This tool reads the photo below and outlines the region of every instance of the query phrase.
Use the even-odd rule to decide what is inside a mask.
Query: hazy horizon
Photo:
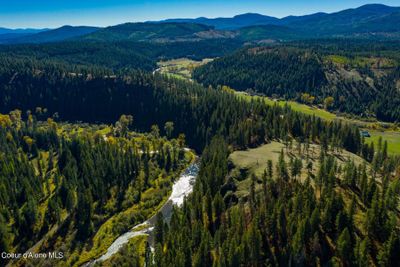
[[[351,0],[338,0],[333,3],[322,2],[313,0],[305,2],[301,2],[293,0],[269,1],[255,0],[250,3],[237,0],[230,1],[220,0],[213,1],[209,0],[202,1],[194,0],[183,1],[175,0],[164,1],[160,0],[149,1],[143,0],[136,1],[116,0],[112,2],[104,0],[89,0],[82,2],[74,0],[66,1],[57,1],[45,0],[33,2],[26,0],[21,0],[8,3],[0,9],[0,27],[16,29],[35,28],[57,28],[65,25],[78,26],[96,26],[103,27],[128,22],[140,22],[161,20],[175,18],[192,18],[205,17],[209,18],[228,17],[246,13],[257,13],[280,18],[292,15],[297,16],[306,15],[320,12],[331,13],[368,4],[383,4],[391,6],[399,6],[398,1],[389,0],[377,2],[373,1]]]

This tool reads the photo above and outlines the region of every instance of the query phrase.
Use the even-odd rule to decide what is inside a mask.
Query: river
[[[161,212],[166,220],[169,220],[173,206],[175,205],[180,206],[183,204],[184,198],[192,192],[194,183],[199,171],[199,167],[198,160],[189,166],[174,183],[172,188],[172,192],[169,198],[166,202],[161,208],[158,212],[159,214]],[[96,259],[89,262],[83,265],[85,267],[89,267],[93,266],[97,262],[105,261],[118,252],[123,246],[129,242],[129,240],[136,236],[143,235],[149,235],[153,232],[156,219],[156,215],[155,215],[144,222],[134,227],[129,231],[118,237],[110,246],[107,250],[105,254]]]

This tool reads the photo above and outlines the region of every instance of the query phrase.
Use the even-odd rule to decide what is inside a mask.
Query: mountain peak
[[[355,9],[366,9],[383,10],[389,10],[394,8],[395,7],[391,7],[383,4],[379,4],[375,3],[376,4],[369,4],[363,5]]]
[[[350,12],[356,14],[363,14],[367,13],[373,15],[373,14],[378,15],[383,15],[392,13],[400,10],[400,7],[396,7],[388,6],[381,4],[367,4],[356,8],[354,8],[348,9],[334,13],[333,14]]]
[[[258,13],[243,13],[245,14],[240,14],[233,17],[235,18],[239,18],[254,17],[267,17],[264,15],[262,15]]]

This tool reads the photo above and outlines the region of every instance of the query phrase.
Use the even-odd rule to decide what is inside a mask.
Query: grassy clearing
[[[273,168],[274,178],[277,174],[276,167],[281,151],[283,148],[286,163],[290,162],[290,158],[301,158],[303,167],[301,173],[296,179],[304,183],[309,175],[307,168],[307,163],[312,162],[312,168],[311,173],[316,176],[320,168],[319,156],[321,151],[320,146],[316,145],[311,145],[308,155],[304,151],[298,152],[295,143],[292,149],[287,149],[283,143],[277,142],[273,142],[254,149],[249,149],[245,151],[235,151],[230,155],[230,159],[235,167],[231,170],[230,175],[234,180],[237,188],[233,194],[237,197],[244,200],[248,199],[252,182],[251,175],[255,174],[257,178],[254,191],[258,194],[263,191],[261,178],[264,171],[266,169],[268,160],[273,161]],[[358,156],[347,151],[329,151],[328,154],[334,156],[335,160],[343,168],[345,164],[351,160],[357,165],[366,163],[369,170],[369,164]],[[365,207],[360,198],[356,196],[357,205],[354,218],[356,226],[361,233],[365,234],[364,221],[365,223]],[[350,188],[337,186],[335,190],[342,195],[344,202],[348,208],[351,202],[353,193]],[[314,179],[310,179],[311,185],[315,187]],[[320,196],[319,192],[316,188],[316,197]],[[289,173],[290,171],[289,164],[287,164]],[[339,175],[338,179],[342,179],[341,175]]]
[[[376,57],[365,57],[357,56],[353,58],[337,55],[331,55],[326,57],[326,61],[327,60],[335,64],[342,65],[346,65],[354,68],[359,67],[363,67],[384,68],[392,68],[396,66],[396,63],[392,60],[388,58]]]
[[[181,59],[176,59],[165,61],[158,62],[157,64],[159,68],[160,73],[165,74],[172,77],[180,79],[191,79],[191,76],[193,69],[197,67],[205,64],[213,60],[214,59],[204,59],[201,61],[196,61],[185,58],[179,58]]]
[[[266,104],[269,105],[278,105],[282,107],[286,105],[288,105],[292,110],[303,113],[309,115],[313,115],[322,119],[330,121],[334,120],[338,117],[336,115],[325,110],[303,104],[293,101],[275,100],[271,98],[267,97],[256,96],[252,96],[244,92],[236,92],[237,95],[242,98],[246,100],[257,99],[263,99]]]
[[[250,187],[251,179],[249,178],[251,174],[255,174],[257,177],[261,177],[267,167],[268,161],[271,160],[275,166],[278,161],[282,148],[285,156],[285,160],[288,164],[291,158],[301,158],[303,167],[301,174],[298,178],[303,181],[308,177],[308,171],[306,168],[308,162],[312,162],[312,172],[316,173],[320,166],[319,158],[321,151],[320,145],[311,144],[308,155],[303,149],[299,152],[296,147],[296,144],[293,144],[292,148],[286,148],[284,144],[279,142],[273,142],[256,148],[243,151],[235,151],[229,157],[236,168],[232,171],[232,176],[238,178],[237,187],[238,185],[237,196],[242,197],[247,195]],[[334,156],[339,165],[343,165],[351,160],[355,162],[358,165],[365,162],[362,158],[345,150],[333,152],[329,150],[328,154]],[[273,172],[277,172],[274,167]]]
[[[376,146],[377,143],[378,145],[378,141],[381,136],[382,140],[388,142],[388,150],[389,154],[400,154],[400,131],[382,131],[372,130],[368,132],[372,135],[370,136],[372,137],[364,139],[369,143],[374,142]]]

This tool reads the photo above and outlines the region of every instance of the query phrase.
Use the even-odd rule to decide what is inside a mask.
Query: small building
[[[367,138],[371,137],[370,133],[367,131],[361,131],[361,136]]]

